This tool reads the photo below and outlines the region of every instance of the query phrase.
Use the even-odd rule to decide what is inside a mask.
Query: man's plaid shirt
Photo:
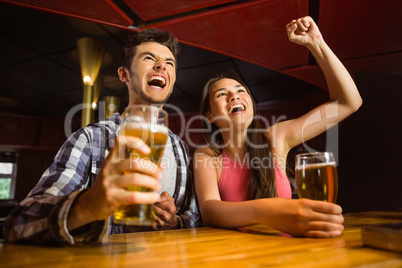
[[[120,127],[121,121],[119,114],[114,114],[108,120],[93,124],[79,130],[71,135],[58,152],[52,165],[46,170],[38,183],[25,199],[11,212],[3,226],[3,230],[6,240],[10,242],[25,242],[39,244],[59,243],[64,244],[72,244],[97,241],[107,234],[124,233],[127,226],[119,225],[114,225],[111,219],[90,223],[69,234],[67,228],[67,217],[71,206],[76,198],[86,189],[92,185],[109,151],[113,146]],[[184,142],[178,137],[169,131],[173,152],[177,159],[168,159],[176,162],[177,169],[176,176],[176,187],[173,195],[181,228],[190,228],[197,227],[199,215],[195,197],[193,184],[190,175],[188,154]]]

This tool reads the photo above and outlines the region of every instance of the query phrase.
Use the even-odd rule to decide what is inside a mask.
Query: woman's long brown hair
[[[246,143],[248,156],[250,160],[257,159],[261,161],[268,159],[268,165],[264,165],[260,164],[259,167],[253,167],[249,162],[250,171],[250,175],[247,186],[247,197],[249,200],[254,199],[267,198],[276,196],[276,188],[272,146],[271,141],[267,138],[261,130],[260,123],[256,116],[255,104],[253,100],[253,120],[248,128],[247,135],[249,143]],[[205,118],[210,110],[210,91],[215,83],[224,78],[232,79],[240,83],[247,91],[251,97],[250,91],[246,84],[242,81],[238,75],[232,72],[223,72],[215,78],[210,79],[206,84],[203,90],[201,102],[200,112]],[[219,129],[213,122],[211,125],[211,131],[203,133],[205,140],[216,156],[222,154],[222,148],[217,144],[223,144],[223,139]],[[203,121],[203,129],[207,129],[207,122]],[[214,140],[217,142],[212,142],[212,135],[215,135]],[[249,146],[253,144],[258,146]]]

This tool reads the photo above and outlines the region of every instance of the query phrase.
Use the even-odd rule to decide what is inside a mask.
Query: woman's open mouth
[[[231,106],[228,110],[228,112],[232,114],[238,112],[244,111],[246,109],[244,105],[242,104],[237,104],[233,106]]]

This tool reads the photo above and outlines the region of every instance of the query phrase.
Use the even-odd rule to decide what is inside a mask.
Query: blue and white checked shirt
[[[120,127],[121,121],[119,114],[113,114],[108,120],[89,125],[72,134],[59,150],[52,165],[46,170],[38,183],[25,199],[11,212],[3,226],[3,231],[7,242],[23,242],[39,244],[57,243],[62,244],[77,244],[100,240],[106,233],[112,234],[128,232],[130,228],[122,225],[114,225],[111,219],[90,223],[70,233],[67,229],[67,217],[71,206],[76,198],[86,189],[92,185],[109,151],[113,146]],[[175,179],[176,185],[173,195],[181,228],[192,228],[197,227],[197,223],[200,218],[196,202],[194,188],[190,174],[188,154],[184,142],[170,131],[169,136],[171,140],[172,148],[176,159],[169,159],[176,162],[177,170]]]

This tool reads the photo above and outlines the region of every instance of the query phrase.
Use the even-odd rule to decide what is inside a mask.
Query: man
[[[114,144],[124,143],[124,139],[119,140],[118,135],[121,120],[119,114],[114,114],[106,121],[90,125],[72,134],[59,151],[52,165],[46,170],[41,179],[25,200],[9,214],[4,225],[4,232],[7,242],[18,242],[74,244],[96,241],[103,237],[106,233],[110,234],[136,231],[140,228],[114,224],[109,218],[120,204],[154,203],[155,215],[154,229],[195,228],[199,217],[188,167],[188,155],[185,146],[179,137],[170,132],[168,141],[161,163],[170,163],[162,170],[151,163],[140,165],[133,160],[120,160]],[[129,94],[129,105],[140,104],[149,104],[161,106],[166,102],[172,92],[176,77],[176,60],[179,47],[176,39],[169,32],[153,29],[149,29],[131,35],[123,51],[123,64],[118,70],[119,79],[127,85]],[[162,194],[134,192],[127,191],[125,187],[131,185],[137,185],[159,190],[161,185],[157,180],[161,180]],[[123,175],[128,166],[133,170],[133,174]],[[142,146],[143,153],[150,149],[146,146]]]

